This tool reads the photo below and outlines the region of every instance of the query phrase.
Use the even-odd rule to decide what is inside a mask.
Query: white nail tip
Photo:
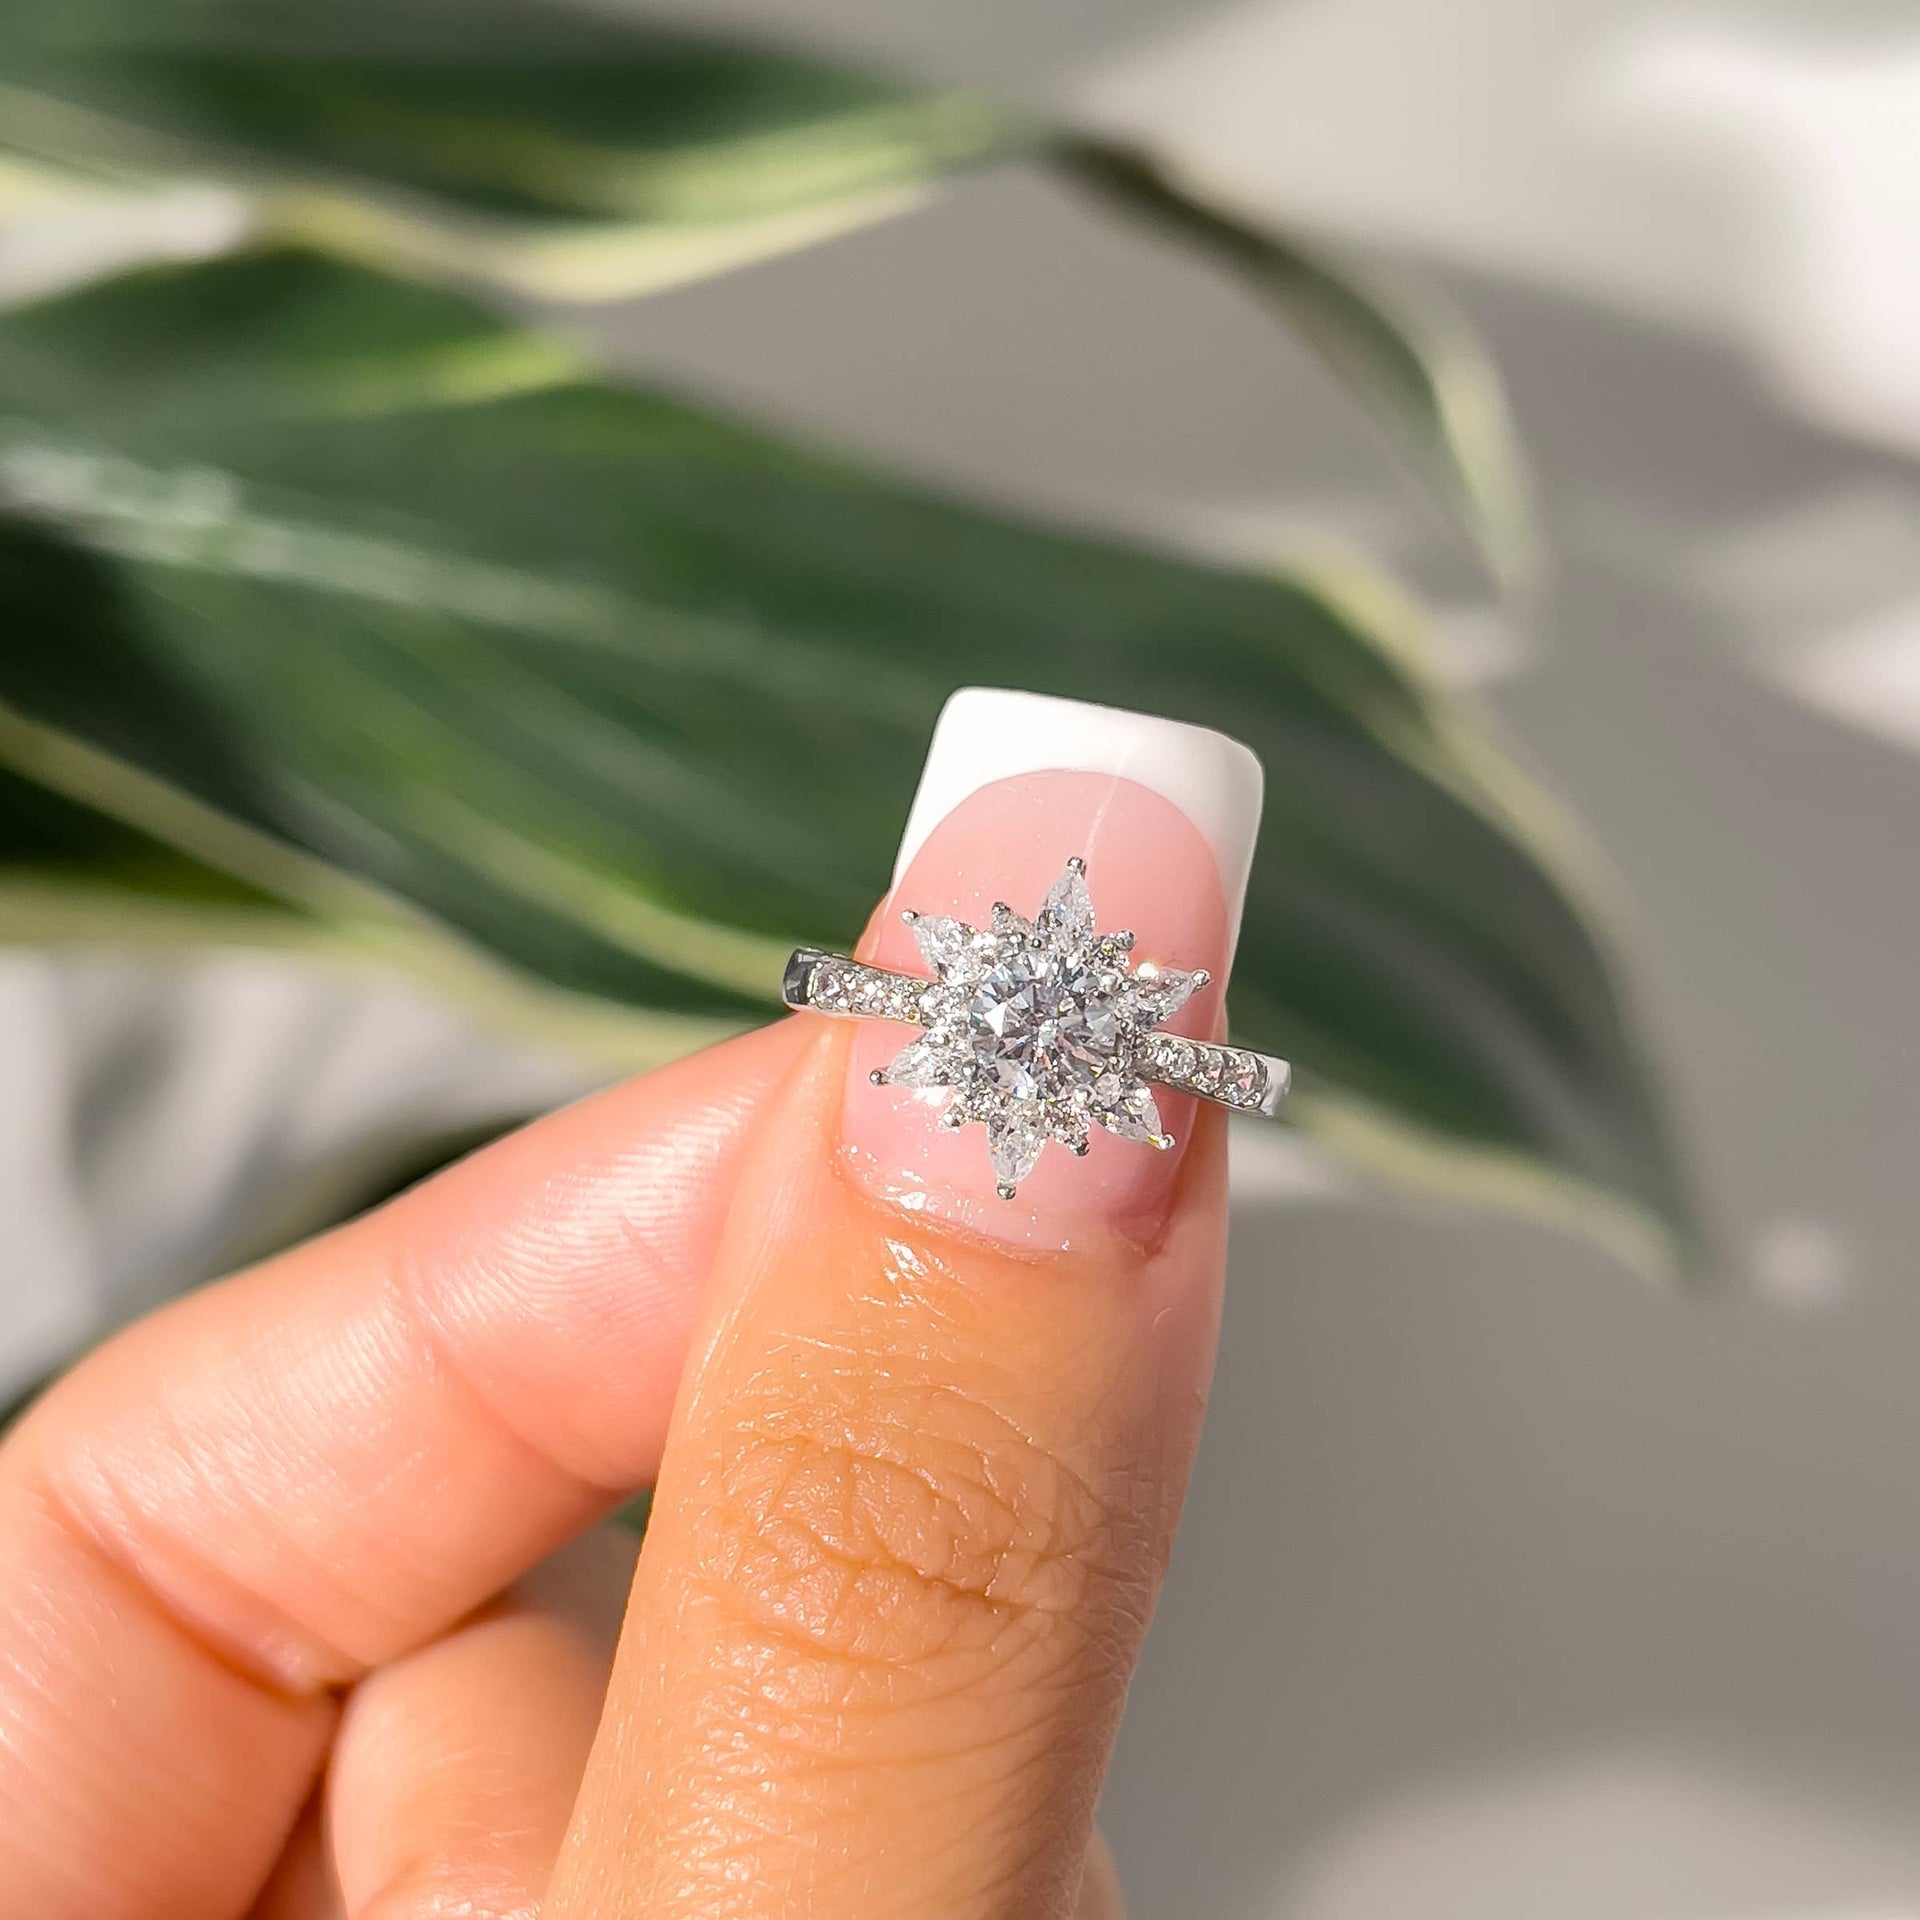
[[[1027,773],[1055,770],[1111,774],[1155,790],[1186,813],[1214,851],[1235,936],[1260,821],[1264,773],[1253,751],[1220,732],[1164,718],[1013,690],[969,687],[951,695],[939,717],[896,861],[895,884],[939,823],[974,792],[994,782]]]

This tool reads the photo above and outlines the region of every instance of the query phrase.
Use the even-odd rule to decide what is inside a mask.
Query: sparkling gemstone
[[[1091,939],[1094,931],[1094,912],[1090,893],[1082,870],[1070,866],[1049,892],[1035,923],[1062,946],[1081,947]]]
[[[929,1040],[919,1038],[897,1054],[884,1072],[885,1079],[892,1084],[915,1089],[954,1085],[961,1076],[960,1065],[948,1050]]]
[[[922,915],[913,921],[911,931],[925,961],[943,980],[968,958],[975,937],[973,928],[952,917]]]
[[[1074,1153],[1084,1152],[1092,1125],[1086,1112],[1077,1106],[1069,1104],[1057,1110],[1050,1120],[1051,1136]]]
[[[1007,1186],[1016,1186],[1032,1172],[1038,1160],[1047,1136],[1035,1117],[1022,1112],[999,1117],[989,1123],[989,1140],[991,1160],[997,1180]]]
[[[1060,1100],[1117,1065],[1126,1039],[1116,998],[1100,990],[1097,977],[1081,956],[1026,944],[1009,949],[975,981],[968,1009],[969,1040],[976,1058],[1011,1098]]]
[[[1249,1106],[1257,1105],[1266,1088],[1266,1069],[1257,1057],[1247,1053],[1236,1053],[1233,1057],[1233,1064],[1228,1083],[1230,1093],[1238,1104]]]
[[[1148,1024],[1162,1024],[1184,1006],[1196,989],[1192,972],[1169,968],[1142,966],[1133,973],[1131,987],[1133,1002]]]
[[[935,980],[917,989],[888,988],[894,1017],[920,1019],[925,1030],[879,1077],[913,1089],[952,1088],[940,1124],[954,1128],[984,1122],[996,1183],[1009,1193],[1032,1172],[1048,1140],[1082,1152],[1094,1123],[1125,1139],[1170,1147],[1141,1065],[1151,1057],[1156,1073],[1199,1078],[1202,1056],[1189,1042],[1148,1038],[1193,992],[1192,974],[1131,962],[1131,933],[1097,934],[1093,902],[1079,862],[1075,861],[1049,891],[1033,922],[1000,904],[983,930],[947,916],[910,916],[914,937]],[[815,978],[815,995],[824,1003],[824,983]]]
[[[1143,1085],[1136,1084],[1127,1090],[1111,1110],[1096,1113],[1101,1124],[1121,1138],[1137,1141],[1158,1144],[1164,1136],[1157,1105],[1150,1091]]]

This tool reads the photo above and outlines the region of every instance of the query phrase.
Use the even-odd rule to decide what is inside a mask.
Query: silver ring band
[[[1291,1087],[1291,1067],[1287,1061],[1241,1048],[1154,1032],[1144,1035],[1133,1071],[1141,1078],[1241,1113],[1275,1118]],[[798,948],[787,961],[781,994],[788,1008],[839,1017],[879,1019],[926,1026],[923,998],[936,983],[913,975],[885,970],[818,949]]]

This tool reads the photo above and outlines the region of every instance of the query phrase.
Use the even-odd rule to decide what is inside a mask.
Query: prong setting
[[[1166,1152],[1175,1144],[1138,1069],[1150,1034],[1186,1000],[1195,978],[1147,960],[1132,962],[1133,931],[1097,932],[1085,857],[1073,854],[1031,921],[1002,899],[992,903],[987,931],[915,914],[909,922],[941,978],[921,996],[922,1016],[931,1036],[912,1051],[917,1085],[937,1071],[937,1085],[951,1087],[940,1120],[951,1129],[979,1120],[986,1128],[998,1191],[1010,1198],[1050,1141],[1083,1158],[1094,1126]],[[926,1066],[927,1047],[935,1048],[939,1066]]]
[[[982,1122],[999,1197],[1012,1200],[1050,1142],[1085,1158],[1093,1127],[1166,1153],[1179,1143],[1160,1118],[1156,1087],[1271,1118],[1286,1095],[1291,1073],[1286,1063],[1234,1047],[1180,1037],[1164,1027],[1192,996],[1212,983],[1208,969],[1183,970],[1149,959],[1133,960],[1133,931],[1098,932],[1083,856],[1074,855],[1030,921],[1004,901],[994,903],[987,929],[909,908],[900,912],[932,978],[880,969],[812,949],[799,949],[788,963],[781,994],[790,1007],[905,1022],[921,1031],[887,1067],[867,1074],[874,1087],[896,1086],[937,1109],[937,1125],[952,1131]]]

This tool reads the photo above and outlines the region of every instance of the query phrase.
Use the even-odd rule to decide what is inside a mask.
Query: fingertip
[[[365,1678],[349,1697],[330,1765],[327,1799],[330,1847],[348,1920],[419,1920],[428,1914],[531,1914],[545,1893],[598,1723],[620,1617],[638,1546],[631,1537],[602,1526],[569,1543],[444,1637]]]

